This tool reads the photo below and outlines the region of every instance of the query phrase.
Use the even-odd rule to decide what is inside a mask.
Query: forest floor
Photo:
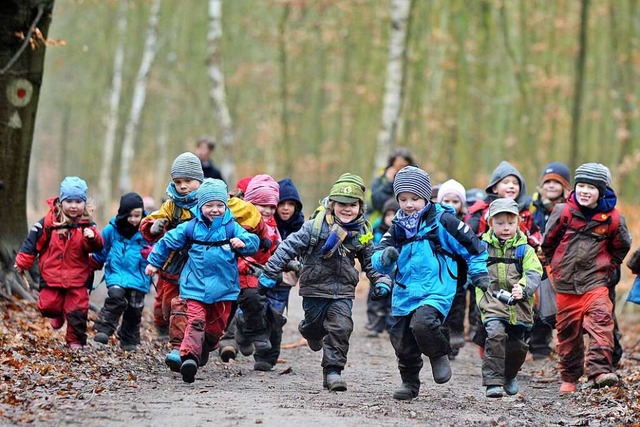
[[[124,353],[113,340],[108,346],[91,343],[81,350],[70,350],[63,346],[63,330],[55,332],[30,303],[0,303],[3,319],[0,329],[0,425],[155,426],[241,425],[292,426],[300,425],[333,426],[371,425],[376,426],[472,425],[517,426],[579,426],[640,425],[640,315],[631,313],[620,318],[626,353],[619,370],[620,386],[596,390],[585,382],[580,383],[578,392],[571,395],[558,395],[559,381],[555,358],[527,362],[519,375],[521,390],[516,396],[488,400],[481,385],[480,364],[475,346],[469,342],[452,363],[453,378],[444,385],[434,384],[427,359],[421,374],[422,386],[419,397],[409,402],[394,401],[391,394],[400,382],[395,357],[387,335],[376,338],[366,338],[365,289],[359,289],[354,308],[355,326],[344,377],[348,383],[347,392],[330,392],[322,389],[321,352],[314,353],[305,345],[295,327],[302,317],[301,300],[295,289],[292,293],[281,360],[272,372],[253,371],[253,357],[241,357],[227,364],[214,357],[199,371],[193,384],[184,383],[179,374],[171,373],[163,363],[166,345],[157,341],[153,332],[143,333],[143,344],[136,352]],[[147,309],[142,324],[150,331],[150,315]]]

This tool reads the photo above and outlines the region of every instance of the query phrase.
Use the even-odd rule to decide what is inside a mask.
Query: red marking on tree
[[[17,97],[20,98],[24,98],[27,94],[27,93],[26,89],[22,88],[19,88],[16,93]]]

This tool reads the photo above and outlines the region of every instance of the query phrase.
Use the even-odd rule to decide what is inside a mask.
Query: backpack
[[[619,211],[615,208],[606,213],[602,212],[596,213],[596,215],[607,215],[606,220],[602,223],[607,225],[607,230],[603,233],[597,233],[590,231],[586,231],[582,229],[575,228],[571,226],[571,221],[573,217],[570,211],[569,205],[566,202],[563,207],[559,222],[561,224],[561,228],[558,240],[559,243],[568,229],[576,233],[593,239],[599,242],[605,240],[612,239],[619,227],[620,221],[620,216]]]
[[[478,229],[476,235],[480,236],[487,231],[487,222],[486,215],[483,214],[485,210],[490,206],[485,200],[477,200],[473,205],[468,208],[468,212],[464,219],[464,223],[468,223],[469,219],[475,215],[479,213]]]
[[[515,264],[517,272],[522,275],[523,271],[523,259],[525,255],[528,244],[523,244],[516,247],[515,257],[488,257],[487,262],[487,267],[497,263],[511,264]]]

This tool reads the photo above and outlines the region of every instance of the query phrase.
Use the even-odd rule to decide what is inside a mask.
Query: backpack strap
[[[326,213],[326,209],[320,206],[315,212],[315,217],[314,215],[309,245],[305,254],[303,257],[303,261],[307,259],[311,254],[318,243],[324,219]]]
[[[516,247],[515,253],[515,257],[488,257],[487,262],[487,267],[497,263],[508,264],[515,264],[517,270],[519,274],[523,274],[523,259],[526,253],[527,244],[523,244]]]
[[[188,243],[190,245],[197,244],[212,247],[210,246],[216,247],[223,246],[230,243],[230,239],[234,237],[234,221],[230,221],[225,224],[225,239],[216,241],[204,241],[193,238],[193,233],[197,220],[194,218],[188,222],[185,232],[186,231]]]
[[[608,213],[607,218],[603,223],[607,225],[607,232],[604,234],[599,234],[572,227],[571,224],[572,215],[568,204],[564,205],[561,215],[561,227],[560,238],[561,240],[568,229],[576,233],[591,238],[598,242],[613,238],[619,226],[620,219],[618,209],[614,209]]]

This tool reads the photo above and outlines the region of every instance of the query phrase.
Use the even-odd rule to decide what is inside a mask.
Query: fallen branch
[[[281,347],[283,349],[292,349],[307,346],[307,340],[303,338],[300,339],[300,340],[294,343],[283,344]]]

